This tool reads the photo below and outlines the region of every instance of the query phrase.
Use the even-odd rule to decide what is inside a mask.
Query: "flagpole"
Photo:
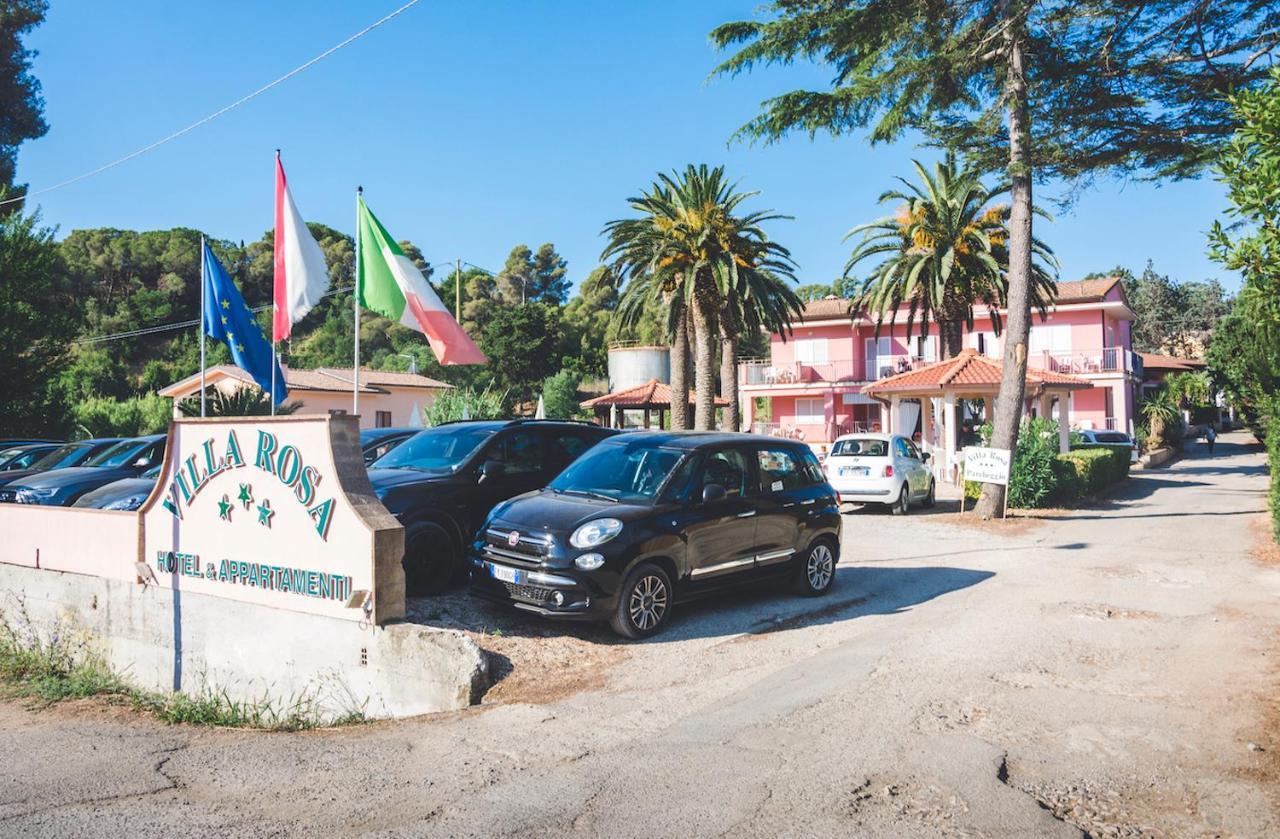
[[[360,257],[361,245],[359,202],[362,194],[362,186],[357,186],[357,219],[354,242],[355,256],[355,277],[353,298],[354,310],[354,337],[353,346],[354,350],[353,379],[353,414],[358,415],[359,411],[358,404],[359,383],[358,378],[360,359],[360,279],[361,261]]]
[[[273,274],[272,305],[272,339],[271,343],[272,353],[271,387],[270,398],[270,415],[274,417],[276,412],[275,408],[276,404],[276,371],[279,367],[277,352],[276,333],[275,324],[278,311],[276,300],[276,292],[275,285],[279,280]],[[275,157],[278,171],[280,165],[280,151],[278,147],[275,151]],[[281,236],[283,231],[277,226],[274,233],[275,238]],[[273,243],[273,247],[279,246]]]
[[[200,244],[200,330],[200,417],[206,417],[206,380],[205,331],[206,303],[205,299],[206,291],[205,264],[204,256],[205,244],[204,235],[201,233]]]

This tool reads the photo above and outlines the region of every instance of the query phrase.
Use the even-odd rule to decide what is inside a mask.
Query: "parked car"
[[[159,434],[122,441],[85,460],[81,466],[55,469],[29,476],[0,490],[0,501],[11,499],[17,503],[53,506],[69,506],[86,493],[122,478],[138,476],[161,462],[165,449],[167,435]]]
[[[383,428],[365,429],[360,432],[360,441],[365,465],[368,466],[407,439],[423,429],[403,427],[402,428],[384,427]]]
[[[823,466],[828,479],[838,493],[841,503],[878,504],[890,507],[895,514],[906,514],[914,501],[931,508],[935,503],[936,483],[928,465],[929,455],[920,452],[913,440],[899,435],[861,433],[839,437],[833,444]]]
[[[1130,463],[1136,463],[1139,458],[1137,442],[1126,433],[1112,430],[1097,430],[1087,429],[1079,432],[1083,442],[1090,444],[1124,447],[1130,449]]]
[[[823,595],[832,585],[840,548],[841,520],[836,492],[825,480],[815,454],[802,443],[774,438],[715,432],[636,432],[601,442],[541,491],[514,498],[494,508],[470,553],[472,593],[550,618],[607,620],[616,632],[630,639],[652,635],[667,623],[673,606],[680,601],[764,580],[790,581],[802,595]]]
[[[20,444],[0,449],[0,472],[23,470],[31,467],[46,455],[61,447],[63,444],[55,442]]]
[[[434,592],[465,575],[465,550],[487,514],[498,502],[543,487],[586,450],[616,431],[587,423],[546,420],[457,421],[422,430],[373,463],[368,472],[375,492],[385,506],[405,527],[405,557],[406,590],[415,594]]]
[[[70,506],[123,511],[137,511],[149,496],[159,476],[163,464],[159,463],[137,477],[122,478],[86,493]]]
[[[121,442],[123,438],[95,438],[61,445],[27,468],[0,472],[0,502],[11,502],[15,500],[12,492],[7,492],[3,487],[35,474],[52,470],[81,465],[88,459]]]

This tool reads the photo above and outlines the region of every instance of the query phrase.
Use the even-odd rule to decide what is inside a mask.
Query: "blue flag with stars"
[[[247,372],[264,392],[270,394],[274,374],[276,405],[280,404],[288,394],[283,375],[270,345],[265,338],[259,325],[237,288],[206,242],[203,251],[204,279],[206,284],[203,317],[203,330],[208,336],[227,344],[234,364]]]

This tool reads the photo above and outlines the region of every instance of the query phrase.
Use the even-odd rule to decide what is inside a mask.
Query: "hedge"
[[[1273,536],[1276,542],[1280,544],[1280,411],[1273,411],[1266,425],[1265,441],[1268,453],[1271,479],[1269,493],[1269,504],[1272,520]]]
[[[1019,457],[1015,459],[1010,488],[1009,506],[1026,509],[1073,503],[1098,493],[1128,477],[1130,465],[1130,450],[1124,447],[1093,444],[1076,445],[1070,452],[1045,456],[1036,450],[1043,449],[1044,442],[1032,442],[1027,452],[1019,439]],[[968,480],[965,486],[966,498],[978,499],[982,485]],[[1273,490],[1273,505],[1279,504],[1280,491]],[[1018,466],[1024,467],[1021,476]],[[1275,437],[1280,440],[1280,432]]]

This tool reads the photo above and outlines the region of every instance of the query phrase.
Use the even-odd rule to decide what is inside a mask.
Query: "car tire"
[[[405,535],[405,552],[402,562],[405,575],[405,594],[411,596],[423,596],[441,593],[456,579],[460,562],[453,538],[439,525],[428,523],[421,523],[408,526]]]
[[[652,636],[665,625],[673,605],[673,591],[670,579],[664,570],[652,563],[642,563],[628,573],[619,590],[617,605],[610,622],[613,631],[626,638],[637,639]]]
[[[923,502],[923,507],[927,509],[932,509],[936,503],[936,481],[931,479],[929,486],[928,492]]]
[[[905,515],[909,512],[910,506],[910,492],[907,484],[904,481],[897,501],[891,507],[893,515]]]
[[[802,595],[812,597],[820,596],[829,591],[834,581],[835,567],[838,562],[838,549],[834,547],[833,542],[826,538],[820,538],[812,544],[797,566],[795,584],[797,592]]]

